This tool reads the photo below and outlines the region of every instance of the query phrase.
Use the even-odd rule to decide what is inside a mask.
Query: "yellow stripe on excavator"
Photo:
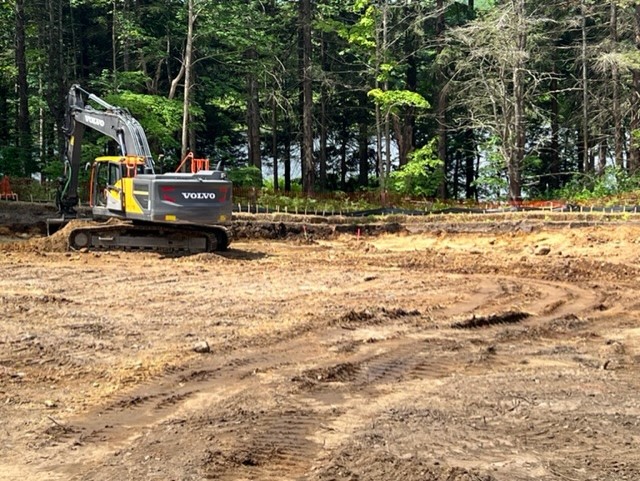
[[[140,205],[137,201],[134,196],[133,185],[133,178],[121,178],[122,185],[122,189],[125,195],[125,201],[126,209],[128,213],[142,214],[143,211]],[[148,193],[145,194],[148,195]]]

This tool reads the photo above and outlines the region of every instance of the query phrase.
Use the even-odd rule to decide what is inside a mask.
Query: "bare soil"
[[[40,214],[22,222],[25,207],[0,202],[0,420],[0,480],[215,480],[402,481],[640,480],[640,299],[636,290],[640,276],[640,223],[632,216],[624,220],[563,219],[559,222],[507,216],[500,221],[450,220],[438,226],[418,219],[392,228],[317,228],[310,222],[286,223],[284,237],[277,221],[243,220],[234,227],[235,239],[227,253],[183,256],[141,252],[67,252],[63,232],[48,238],[39,236]]]

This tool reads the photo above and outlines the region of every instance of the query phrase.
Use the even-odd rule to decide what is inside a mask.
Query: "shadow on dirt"
[[[486,316],[477,316],[474,314],[471,318],[452,323],[450,327],[454,329],[472,329],[504,324],[514,324],[530,317],[530,313],[515,311],[504,312],[506,313],[493,314]]]
[[[253,261],[263,259],[267,257],[267,254],[262,252],[248,251],[240,249],[231,248],[225,251],[215,252],[189,253],[190,252],[179,252],[165,253],[160,256],[161,259],[176,259],[200,261],[205,260],[217,261],[230,260],[238,260]]]

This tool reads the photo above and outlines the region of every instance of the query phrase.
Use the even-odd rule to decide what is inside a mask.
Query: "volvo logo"
[[[86,123],[102,127],[106,126],[104,120],[93,117],[89,115],[85,114],[84,119]]]
[[[182,192],[182,195],[184,199],[196,200],[197,199],[213,200],[217,198],[215,193],[191,192]]]

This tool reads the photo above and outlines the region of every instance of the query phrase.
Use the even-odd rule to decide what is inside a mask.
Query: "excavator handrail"
[[[203,170],[210,170],[210,162],[208,158],[195,158],[193,152],[188,152],[179,165],[175,172],[180,173],[187,162],[189,162],[190,173],[197,173]]]
[[[135,177],[138,172],[137,168],[141,165],[145,165],[144,157],[139,156],[135,156],[129,155],[131,156],[124,156],[122,159],[126,169],[127,169],[127,173],[126,177]]]

